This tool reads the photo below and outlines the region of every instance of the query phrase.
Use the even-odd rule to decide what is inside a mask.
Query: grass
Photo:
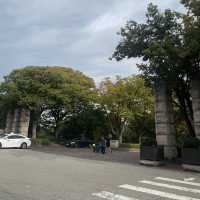
[[[119,146],[123,148],[135,149],[139,149],[140,148],[140,144],[128,143],[124,143]]]
[[[51,144],[52,142],[47,138],[38,138],[36,139],[32,139],[32,143],[36,145],[40,145],[47,146]]]

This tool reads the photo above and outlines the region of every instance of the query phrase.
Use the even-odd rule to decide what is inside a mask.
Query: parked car
[[[5,134],[0,134],[0,148],[19,148],[26,149],[30,147],[31,145],[31,139],[25,136],[18,134],[9,134],[3,133]]]
[[[66,147],[77,148],[84,148],[88,147],[93,144],[93,142],[88,140],[84,140],[74,139],[75,140],[68,141],[65,145]]]

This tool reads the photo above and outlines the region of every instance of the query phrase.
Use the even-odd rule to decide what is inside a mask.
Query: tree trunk
[[[184,96],[184,92],[180,91],[182,90],[177,89],[176,92],[176,94],[178,98],[180,104],[180,108],[184,118],[184,122],[185,121],[188,128],[189,134],[194,137],[195,135],[195,133],[193,125],[190,118],[187,110],[187,106],[185,102],[186,102]]]
[[[123,142],[123,133],[121,132],[119,136],[119,143],[122,144]]]
[[[124,133],[126,130],[128,122],[125,120],[122,122],[121,121],[121,126],[122,126],[119,137],[119,141],[121,145],[123,142],[123,137]]]

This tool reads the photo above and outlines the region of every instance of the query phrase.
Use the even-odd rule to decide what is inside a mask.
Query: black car
[[[91,144],[92,146],[93,142],[89,140],[80,140],[76,139],[74,140],[68,141],[65,145],[66,147],[77,148],[83,148],[90,147]]]

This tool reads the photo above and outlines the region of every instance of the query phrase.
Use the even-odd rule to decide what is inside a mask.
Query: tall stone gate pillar
[[[200,139],[200,74],[197,75],[197,76],[193,78],[191,86],[191,90],[192,102],[193,108],[194,122],[194,126],[196,137]]]
[[[13,126],[14,116],[14,111],[9,111],[7,115],[6,121],[6,125],[5,132],[8,133],[13,132],[14,128]]]
[[[25,109],[20,109],[20,113],[18,121],[16,128],[16,131],[21,134],[27,136],[28,136],[28,133],[30,121],[30,111]]]
[[[21,109],[15,109],[14,112],[13,129],[12,132],[16,133],[20,133],[18,129],[20,123]]]
[[[6,125],[5,132],[9,133],[11,132],[23,134],[23,135],[28,136],[28,132],[30,124],[30,111],[25,109],[15,109],[14,111],[10,111],[7,115]]]
[[[155,88],[155,118],[156,134],[157,144],[159,145],[163,145],[164,147],[164,154],[166,159],[170,159],[170,160],[177,157],[177,152],[175,134],[176,133],[175,129],[173,112],[171,98],[170,92],[165,81],[160,81],[156,83]]]

